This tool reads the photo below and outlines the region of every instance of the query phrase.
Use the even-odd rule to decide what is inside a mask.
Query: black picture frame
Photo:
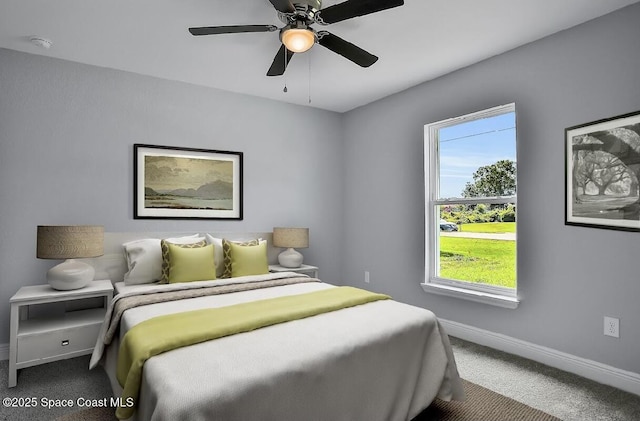
[[[571,127],[565,129],[565,225],[627,231],[640,231],[640,111],[630,113]]]
[[[134,144],[134,219],[208,219],[243,220],[243,152],[141,144]]]

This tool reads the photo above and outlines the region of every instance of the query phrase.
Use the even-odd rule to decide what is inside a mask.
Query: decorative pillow
[[[168,243],[169,267],[169,283],[187,282],[207,280],[212,280],[216,279],[216,271],[214,259],[214,245],[206,245],[202,247],[194,248],[184,248],[179,245]]]
[[[241,245],[246,246],[255,246],[259,245],[259,239],[250,240],[246,241],[232,241],[224,239],[222,240],[223,248],[223,262],[224,268],[221,278],[228,278],[232,277],[231,251],[230,244],[232,243]]]
[[[127,262],[128,270],[124,275],[124,283],[127,285],[136,285],[141,284],[152,283],[161,278],[161,264],[162,260],[160,248],[160,239],[140,239],[123,244],[125,256]]]
[[[267,245],[265,241],[257,245],[247,246],[231,242],[229,245],[231,252],[231,259],[232,277],[264,274],[269,273],[267,253]]]
[[[205,234],[205,237],[207,244],[214,244],[214,255],[216,267],[216,274],[217,278],[221,278],[224,272],[224,268],[223,239],[214,237],[209,234]]]
[[[169,245],[174,245],[181,248],[199,248],[203,247],[207,245],[205,240],[194,243],[187,244],[173,243],[166,239],[160,241],[162,258],[161,275],[159,283],[161,284],[165,284],[169,283],[170,267]]]

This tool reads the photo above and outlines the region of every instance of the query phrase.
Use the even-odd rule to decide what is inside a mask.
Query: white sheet
[[[341,421],[378,421],[411,420],[437,396],[443,399],[463,399],[463,393],[448,339],[431,311],[389,300],[384,300],[231,336],[171,351],[150,359],[145,363],[140,400],[135,418],[141,420],[236,420],[285,421],[314,420]],[[121,334],[138,323],[156,315],[208,307],[219,307],[252,300],[308,292],[333,286],[321,283],[304,283],[151,305],[127,310],[121,323]],[[117,343],[110,347],[106,366],[117,396],[121,391],[115,380],[114,366]]]

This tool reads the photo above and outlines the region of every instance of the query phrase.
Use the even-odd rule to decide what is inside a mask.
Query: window
[[[516,249],[516,129],[515,104],[509,104],[425,125],[425,281],[423,286],[426,291],[511,308],[517,308]]]

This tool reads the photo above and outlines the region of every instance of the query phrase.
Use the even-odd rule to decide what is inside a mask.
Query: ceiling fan
[[[322,0],[269,0],[276,10],[279,18],[284,24],[282,28],[272,25],[242,25],[199,27],[189,28],[189,32],[195,36],[250,32],[273,32],[279,30],[279,36],[282,44],[274,59],[272,64],[268,71],[266,76],[278,76],[283,75],[289,62],[295,53],[301,53],[307,51],[316,43],[344,57],[362,67],[369,67],[377,61],[378,57],[343,39],[324,30],[317,31],[309,26],[314,23],[326,25],[404,5],[404,0],[350,0],[322,9]]]

